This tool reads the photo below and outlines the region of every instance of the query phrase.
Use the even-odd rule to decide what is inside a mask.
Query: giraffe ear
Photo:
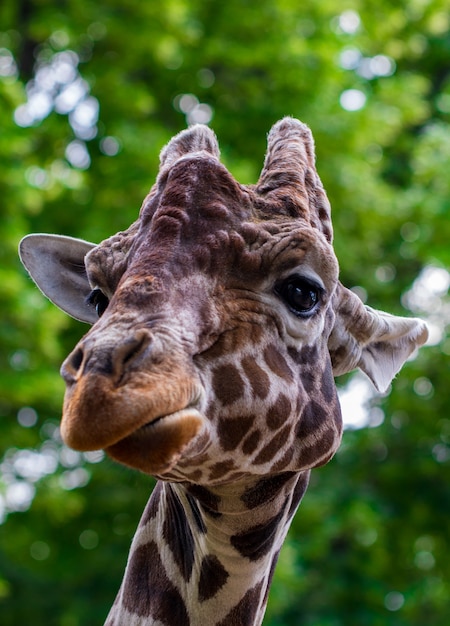
[[[425,343],[428,337],[428,331],[424,322],[418,319],[394,316],[365,306],[356,294],[339,284],[335,296],[336,300],[335,307],[336,317],[334,326],[329,338],[328,344],[334,375],[337,376],[358,368],[369,377],[378,391],[385,391],[412,352]]]
[[[95,323],[98,317],[94,309],[87,304],[86,299],[91,290],[86,272],[84,260],[86,254],[97,246],[82,240],[63,236],[43,234],[32,234],[23,238],[19,245],[19,256],[24,266],[40,290],[58,307],[76,319],[91,324]]]

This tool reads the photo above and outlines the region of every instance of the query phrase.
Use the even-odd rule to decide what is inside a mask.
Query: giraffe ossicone
[[[421,320],[393,316],[369,308],[339,282],[337,259],[333,250],[330,206],[315,167],[314,145],[309,129],[296,119],[284,118],[269,131],[267,154],[258,184],[249,186],[240,185],[220,162],[216,135],[206,126],[196,125],[176,135],[162,151],[159,175],[132,226],[97,245],[67,237],[39,234],[26,236],[19,245],[22,262],[43,293],[67,314],[93,325],[64,362],[61,372],[66,384],[62,423],[63,441],[77,450],[104,449],[114,460],[160,478],[135,535],[122,585],[106,623],[110,626],[152,625],[187,626],[254,626],[262,622],[276,560],[293,515],[306,488],[310,470],[329,461],[339,445],[343,425],[333,376],[358,368],[368,375],[378,390],[385,390],[410,354],[427,340],[427,328]]]

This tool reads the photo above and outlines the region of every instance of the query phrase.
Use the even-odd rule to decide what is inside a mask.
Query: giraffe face
[[[20,245],[21,258],[37,283],[53,302],[77,318],[94,324],[64,363],[61,369],[66,385],[61,433],[67,444],[78,450],[104,449],[116,460],[161,478],[207,485],[223,483],[248,476],[306,469],[326,462],[337,448],[341,433],[341,418],[333,376],[360,367],[380,389],[385,389],[410,353],[427,339],[427,330],[421,321],[394,317],[368,308],[338,282],[338,264],[331,246],[332,234],[329,204],[315,169],[313,143],[308,129],[298,121],[286,118],[271,129],[263,172],[256,186],[240,186],[218,159],[218,146],[211,130],[198,126],[178,134],[162,152],[160,173],[134,224],[97,246],[68,238],[40,235],[26,237]]]
[[[230,479],[245,473],[263,473],[276,464],[281,469],[306,468],[328,459],[339,441],[340,419],[326,342],[334,320],[330,304],[338,279],[337,260],[325,236],[306,222],[282,214],[273,219],[260,219],[271,207],[256,211],[253,195],[238,185],[216,158],[198,155],[181,159],[171,169],[159,193],[150,195],[141,212],[139,227],[121,237],[105,241],[87,256],[86,267],[92,290],[91,299],[102,316],[62,366],[67,386],[62,427],[65,440],[75,448],[104,448],[115,459],[158,476],[209,482]],[[320,410],[314,417],[309,394],[313,391]],[[324,388],[326,396],[318,402],[317,394]]]

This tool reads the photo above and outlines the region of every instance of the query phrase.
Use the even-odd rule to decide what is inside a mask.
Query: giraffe
[[[127,229],[96,245],[66,236],[36,234],[25,237],[20,244],[20,259],[44,294],[65,312],[93,326],[62,364],[61,372],[66,384],[61,431],[66,444],[80,451],[103,449],[114,460],[158,478],[134,537],[122,584],[105,624],[109,626],[255,626],[262,623],[277,558],[292,519],[306,489],[311,469],[329,462],[341,440],[342,420],[334,377],[357,368],[366,373],[378,390],[385,390],[410,354],[427,340],[427,330],[423,321],[393,316],[368,307],[339,281],[338,263],[333,248],[329,202],[316,170],[313,138],[308,127],[294,118],[284,118],[271,128],[263,170],[256,185],[241,186],[219,161],[219,147],[213,131],[200,124],[177,134],[162,151],[157,179],[142,205],[138,219]]]

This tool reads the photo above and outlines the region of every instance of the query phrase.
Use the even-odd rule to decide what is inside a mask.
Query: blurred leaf
[[[29,232],[56,232],[98,241],[127,226],[136,218],[139,207],[157,172],[159,150],[172,135],[205,110],[219,138],[223,160],[242,183],[255,182],[263,162],[267,132],[277,119],[291,114],[310,124],[316,140],[318,168],[333,206],[335,242],[344,284],[366,290],[369,304],[394,312],[420,315],[429,319],[436,340],[403,368],[388,397],[373,400],[381,425],[346,432],[341,450],[327,467],[316,470],[280,557],[265,621],[266,625],[357,626],[446,626],[448,622],[449,572],[448,494],[450,447],[448,363],[449,302],[446,290],[418,279],[426,267],[449,270],[450,45],[448,0],[421,2],[305,2],[262,0],[257,3],[168,0],[164,3],[110,0],[66,3],[4,0],[0,7],[0,230],[2,238],[0,253],[0,415],[1,441],[0,520],[0,605],[2,624],[101,625],[119,587],[131,538],[153,482],[105,460],[70,455],[57,436],[63,386],[58,374],[60,363],[86,329],[46,303],[20,266],[16,252],[19,239]],[[181,108],[183,94],[193,106]],[[403,296],[413,288],[414,298]]]

